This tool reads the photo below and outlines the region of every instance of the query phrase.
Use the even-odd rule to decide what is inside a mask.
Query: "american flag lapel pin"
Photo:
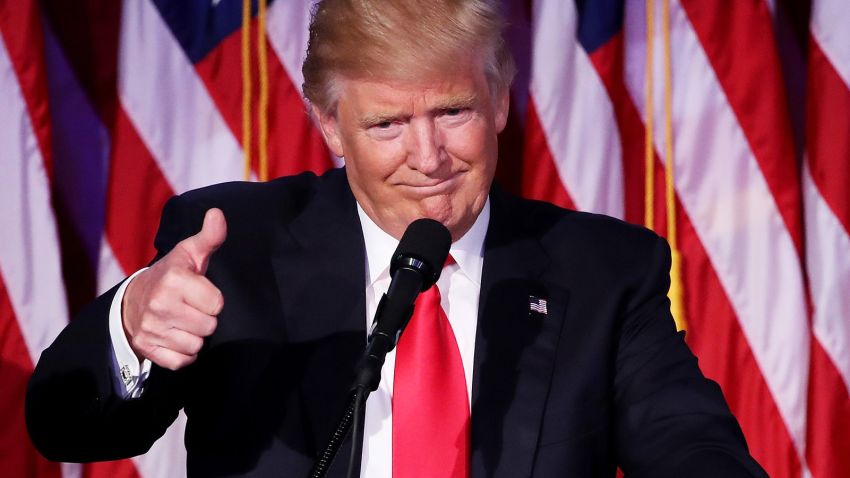
[[[529,298],[529,317],[544,318],[548,315],[547,300],[536,296],[530,295]]]

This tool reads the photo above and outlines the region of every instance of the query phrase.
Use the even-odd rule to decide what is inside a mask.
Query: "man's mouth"
[[[456,173],[444,179],[432,179],[424,181],[405,183],[401,184],[400,186],[415,195],[430,196],[449,193],[456,188],[460,180],[460,173]]]

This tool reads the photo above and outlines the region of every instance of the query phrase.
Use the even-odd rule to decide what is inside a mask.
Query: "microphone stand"
[[[315,462],[309,476],[311,478],[321,478],[325,477],[330,466],[336,456],[343,441],[354,424],[354,431],[352,449],[348,469],[348,477],[353,478],[358,456],[362,455],[362,439],[365,414],[365,403],[369,393],[365,388],[359,387],[351,392],[349,403],[344,414],[340,419],[335,430],[326,446]]]

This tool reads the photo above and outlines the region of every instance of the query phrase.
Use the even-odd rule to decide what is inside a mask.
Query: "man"
[[[302,175],[260,184],[230,183],[187,193],[167,203],[156,240],[158,260],[91,304],[42,356],[30,385],[26,412],[33,442],[48,458],[71,461],[106,460],[144,453],[183,408],[188,416],[186,440],[190,476],[305,476],[328,439],[347,398],[355,363],[365,345],[367,326],[390,280],[386,265],[407,224],[423,216],[441,221],[452,233],[452,259],[437,284],[446,349],[436,373],[429,360],[409,360],[433,334],[413,332],[432,323],[414,316],[397,350],[387,358],[381,385],[367,405],[361,476],[613,476],[618,464],[630,476],[763,476],[715,384],[702,377],[680,334],[675,333],[667,299],[669,249],[654,233],[608,218],[562,210],[550,205],[517,199],[491,188],[497,157],[497,135],[505,126],[513,65],[501,38],[502,23],[493,2],[481,0],[325,0],[312,20],[304,89],[328,145],[347,165],[320,177]],[[407,387],[419,374],[436,375],[440,385],[425,390]],[[345,460],[337,460],[330,474],[342,477]]]

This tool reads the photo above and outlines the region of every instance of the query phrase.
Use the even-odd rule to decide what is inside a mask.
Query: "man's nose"
[[[417,170],[426,175],[436,172],[446,160],[446,155],[443,146],[443,142],[439,131],[432,119],[422,119],[418,121],[412,121],[410,125],[408,143],[408,165],[413,169]]]

